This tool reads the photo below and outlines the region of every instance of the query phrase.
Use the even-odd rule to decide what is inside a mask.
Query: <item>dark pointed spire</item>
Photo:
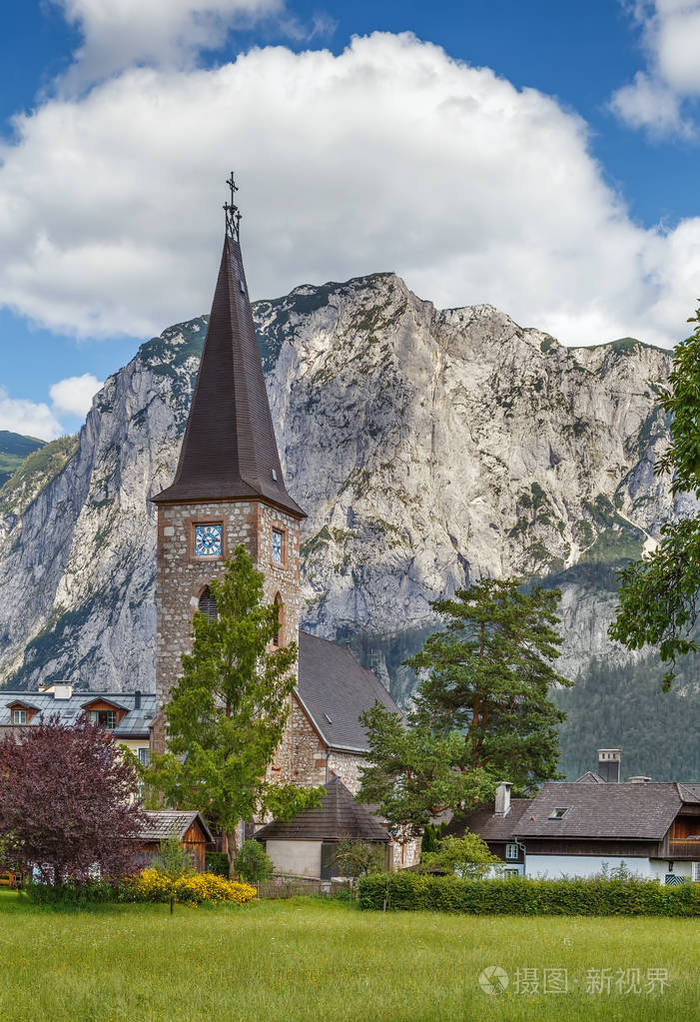
[[[288,494],[284,483],[245,278],[239,238],[240,213],[234,202],[236,187],[232,174],[227,183],[231,190],[231,202],[224,205],[226,216],[226,237],[199,371],[174,483],[152,499],[157,503],[227,499],[262,498],[298,517],[304,517],[304,513]]]

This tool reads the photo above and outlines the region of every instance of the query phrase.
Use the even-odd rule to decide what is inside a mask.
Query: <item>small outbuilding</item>
[[[189,852],[192,858],[193,868],[202,873],[205,869],[206,848],[213,843],[213,837],[203,817],[196,811],[176,811],[168,810],[145,812],[146,821],[138,836],[139,851],[144,864],[149,864],[157,857],[162,843],[170,838],[175,833],[178,838],[181,848]]]
[[[387,829],[370,812],[367,807],[356,802],[348,789],[336,776],[324,784],[325,792],[321,805],[317,808],[304,811],[289,821],[272,821],[256,832],[254,838],[264,845],[277,873],[326,880],[339,873],[335,867],[335,855],[339,843],[347,839],[361,841],[385,847],[387,869],[391,864],[391,837]]]

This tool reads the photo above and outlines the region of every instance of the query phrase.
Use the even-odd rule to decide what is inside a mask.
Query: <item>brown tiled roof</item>
[[[360,713],[369,709],[378,701],[389,710],[398,710],[391,696],[373,672],[362,667],[353,654],[346,648],[300,630],[297,693],[304,708],[327,745],[332,748],[363,752],[369,749],[366,733],[359,721]]]
[[[521,815],[514,836],[521,838],[582,838],[652,840],[657,841],[663,838],[682,805],[677,785],[673,782],[583,784],[576,782],[547,782]],[[567,808],[567,813],[560,819],[549,819],[554,808]]]
[[[388,842],[390,838],[387,830],[370,813],[366,806],[356,802],[347,788],[336,776],[325,784],[326,793],[319,808],[304,811],[288,822],[274,821],[261,828],[254,836],[258,841],[283,840],[333,841],[348,838],[372,842]]]
[[[239,243],[227,233],[201,362],[175,478],[172,485],[153,498],[156,503],[261,497],[297,517],[304,517],[304,513],[288,494],[284,483],[250,305]]]
[[[156,841],[160,842],[169,839],[175,830],[180,841],[194,822],[198,821],[205,835],[207,841],[211,842],[213,838],[204,820],[198,811],[168,811],[151,811],[144,814],[147,818],[138,835],[138,839],[151,842]]]

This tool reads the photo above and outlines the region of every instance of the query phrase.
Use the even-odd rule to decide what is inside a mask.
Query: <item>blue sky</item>
[[[395,268],[420,295],[442,305],[492,301],[523,323],[551,331],[566,343],[595,343],[630,333],[667,346],[680,338],[700,288],[700,224],[697,193],[698,139],[695,124],[700,83],[700,3],[665,0],[632,4],[493,1],[489,4],[315,3],[269,0],[152,0],[147,16],[135,0],[57,0],[5,6],[0,41],[2,149],[0,153],[0,244],[8,257],[0,274],[0,427],[47,437],[78,428],[93,389],[133,355],[141,341],[171,323],[207,311],[220,242],[224,168],[238,168],[250,289],[259,297],[282,293],[294,285]]]

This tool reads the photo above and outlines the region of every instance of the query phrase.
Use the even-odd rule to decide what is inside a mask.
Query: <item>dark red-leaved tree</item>
[[[66,726],[53,718],[47,722],[23,729],[20,736],[6,735],[0,743],[0,843],[6,867],[38,867],[44,882],[59,884],[69,879],[82,882],[97,875],[112,879],[126,875],[135,869],[136,840],[143,818],[142,811],[134,801],[137,791],[137,778],[133,767],[110,732],[86,721],[74,726]]]

